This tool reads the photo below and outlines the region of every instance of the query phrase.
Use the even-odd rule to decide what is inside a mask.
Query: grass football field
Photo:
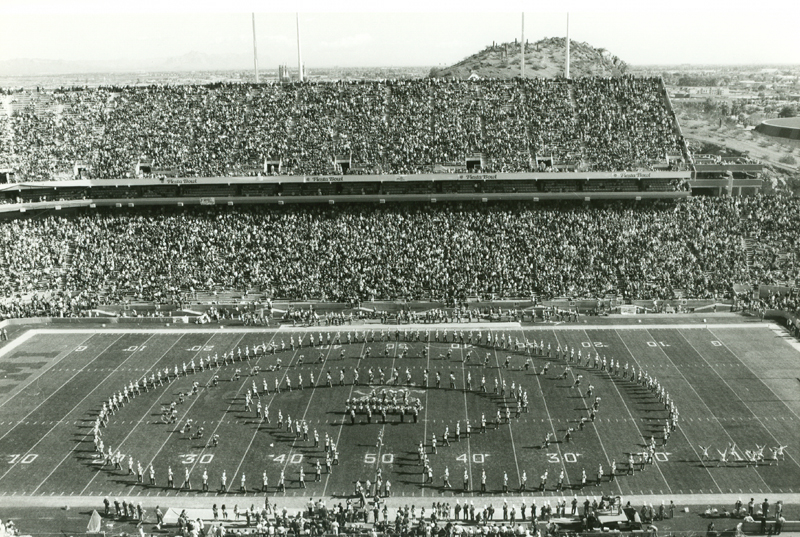
[[[518,496],[523,473],[527,476],[526,496],[642,495],[800,493],[800,352],[781,329],[767,323],[698,325],[549,325],[521,328],[517,325],[464,326],[465,343],[453,340],[453,327],[443,342],[443,327],[420,326],[419,331],[431,330],[431,342],[417,341],[396,341],[392,327],[389,341],[362,342],[346,344],[346,333],[373,329],[370,325],[314,328],[173,330],[157,329],[109,330],[36,329],[0,350],[0,496],[223,497],[262,496],[262,474],[267,472],[269,496],[351,496],[356,482],[374,481],[379,468],[394,497],[481,496],[481,475],[486,474],[486,495],[501,495],[507,474],[509,493]],[[105,445],[126,455],[121,471],[102,463],[94,449],[92,425],[103,402],[130,382],[195,360],[275,342],[278,352],[181,376],[140,394],[124,404],[101,430]],[[680,412],[680,424],[665,446],[660,441],[668,412],[649,389],[585,364],[589,352],[646,371],[663,385]],[[385,424],[379,415],[357,414],[355,425],[345,413],[346,400],[404,388],[423,405],[417,423],[390,413]],[[734,442],[741,454],[763,445],[768,460],[771,447],[786,446],[784,458],[754,465],[734,460],[718,465],[719,454]],[[628,453],[642,451],[652,435],[657,439],[655,463],[626,476]],[[516,404],[509,392],[512,384],[527,392],[528,410],[496,426],[496,413]],[[269,412],[270,424],[245,409],[244,395],[254,384]],[[277,425],[278,412],[308,425],[309,441]],[[579,350],[583,359],[562,377],[566,361],[554,357],[556,347]],[[343,344],[308,347],[309,336],[341,331]],[[325,472],[324,436],[338,444],[339,464]],[[418,443],[423,442],[433,470],[433,482],[428,484],[418,457]],[[487,334],[525,343],[520,349],[505,349],[487,343]],[[577,429],[597,395],[602,399],[596,420]],[[191,489],[167,488],[167,469],[171,467],[178,488],[189,470]],[[177,423],[162,422],[162,407],[176,401]],[[205,430],[202,439],[180,432],[187,419]],[[128,472],[128,457],[144,468],[143,484]],[[506,396],[494,393],[495,379],[506,384]],[[286,475],[286,491],[276,492],[281,471]],[[199,390],[178,403],[180,392],[190,392],[195,382]],[[534,353],[533,341],[544,343],[545,354]],[[203,472],[208,472],[209,492],[201,490]],[[613,481],[608,474],[612,459],[619,469]],[[709,447],[710,461],[702,461],[700,446]],[[450,430],[450,446],[441,445],[445,428]],[[315,481],[316,461],[322,464],[321,480]],[[290,337],[306,346],[291,351]],[[548,475],[545,491],[538,490],[543,473]],[[156,484],[150,485],[148,468],[152,463]],[[446,467],[453,488],[443,487]],[[487,432],[480,432],[481,416],[487,417]],[[431,434],[438,436],[437,452],[432,451]],[[429,369],[429,388],[424,386],[423,371]],[[353,384],[353,369],[359,369],[359,385]],[[326,372],[330,371],[334,386],[326,387]],[[563,437],[569,427],[575,429],[569,442]],[[301,467],[305,474],[305,488],[298,482]],[[209,446],[212,435],[219,435],[219,445]],[[583,375],[579,389],[573,387],[576,375]],[[554,441],[544,447],[546,433],[552,433]],[[345,369],[345,385],[339,383],[339,370]],[[453,438],[458,425],[462,433],[459,442]],[[436,388],[436,372],[441,372],[441,387]],[[376,380],[368,386],[370,367]],[[451,371],[457,388],[449,388]],[[321,444],[313,446],[315,429]],[[487,393],[479,390],[485,376]],[[221,491],[222,471],[228,479]],[[271,393],[262,393],[265,379]],[[605,472],[598,484],[598,466]],[[556,485],[563,471],[562,491]],[[464,389],[470,376],[473,390]],[[467,419],[473,430],[465,435]],[[533,369],[523,367],[530,357]]]

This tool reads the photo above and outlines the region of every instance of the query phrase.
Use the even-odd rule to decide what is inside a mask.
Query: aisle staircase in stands
[[[569,98],[571,106],[572,112],[573,120],[577,125],[578,119],[577,113],[578,107],[577,102],[575,98],[573,85],[569,83],[568,88]]]
[[[32,93],[26,92],[22,92],[20,93],[16,93],[11,96],[11,109],[12,113],[21,111],[28,107],[33,101]]]
[[[748,268],[752,267],[754,256],[754,250],[755,240],[749,237],[744,237],[744,235],[741,239],[743,248],[744,248],[746,256],[746,260]]]
[[[55,100],[50,94],[46,93],[38,93],[38,97],[34,103],[34,111],[37,116],[43,115],[47,113],[58,113],[54,105]]]
[[[76,246],[74,242],[70,241],[67,248],[67,251],[64,256],[64,260],[62,264],[59,268],[57,277],[60,279],[60,288],[66,288],[66,275],[70,270],[72,266],[72,262],[76,251]]]
[[[536,158],[535,149],[532,143],[528,142],[529,161],[531,168],[535,168]],[[533,139],[530,129],[530,125],[527,121],[524,123],[525,131],[525,139],[529,141]],[[526,96],[525,92],[519,89],[520,95],[521,106],[525,109],[527,105]]]

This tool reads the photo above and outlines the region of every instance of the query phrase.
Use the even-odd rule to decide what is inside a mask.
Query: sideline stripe
[[[633,493],[624,495],[624,501],[640,505],[644,503],[658,505],[662,500],[668,505],[670,500],[674,501],[679,509],[688,506],[698,506],[701,512],[706,505],[723,505],[732,504],[737,496],[750,495],[764,493],[753,488],[729,493],[699,493],[653,494]],[[3,508],[34,507],[62,507],[97,509],[102,507],[103,494],[89,495],[68,495],[63,493],[57,496],[48,494],[28,495],[20,495],[15,492],[3,495]],[[452,495],[447,498],[461,497],[484,502],[502,503],[505,499],[511,505],[517,505],[524,500],[527,504],[533,499],[542,499],[546,501],[553,501],[561,498],[564,494],[554,491],[548,494],[532,493],[521,496],[516,494],[506,495],[486,495],[478,493]],[[169,505],[174,509],[209,509],[210,498],[203,493],[199,493],[192,495],[181,496],[166,494],[153,496],[151,506],[161,502],[169,495]],[[304,511],[310,498],[323,498],[327,503],[339,501],[340,497],[309,494],[282,497],[280,501],[282,507],[286,507],[290,513]],[[795,505],[800,503],[800,491],[786,493],[770,493],[770,501],[782,500],[785,505]],[[391,511],[409,503],[410,496],[395,495],[381,499]],[[230,501],[246,495],[229,495]],[[157,496],[163,496],[162,500],[157,500]],[[248,496],[259,497],[258,493]]]
[[[27,331],[6,345],[0,348],[0,358],[14,350],[25,342],[39,331],[35,329]]]

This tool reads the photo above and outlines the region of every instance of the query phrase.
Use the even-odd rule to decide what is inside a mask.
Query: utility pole
[[[565,78],[568,79],[570,78],[570,45],[569,22],[569,13],[567,13],[567,21],[566,44],[566,50],[565,73]]]
[[[296,13],[297,38],[298,58],[299,79],[301,82],[304,80],[303,65],[302,61],[301,40],[300,28],[299,19],[299,13]]]
[[[522,14],[522,20],[521,43],[521,77],[524,78],[525,76],[525,34],[524,15],[524,11]]]
[[[252,20],[253,42],[254,65],[255,77],[255,81],[257,85],[259,82],[258,58],[257,53],[257,44],[255,24],[255,17],[253,12],[252,15]]]

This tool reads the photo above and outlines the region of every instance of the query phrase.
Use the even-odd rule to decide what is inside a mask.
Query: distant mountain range
[[[455,78],[466,78],[473,74],[483,78],[511,78],[521,76],[521,48],[519,42],[492,45],[477,53],[449,67],[431,69],[430,77]],[[629,69],[626,63],[602,48],[595,48],[586,43],[570,40],[570,76],[620,76]],[[546,38],[536,42],[527,44],[525,56],[525,78],[541,77],[550,78],[563,76],[566,57],[566,38]]]
[[[209,54],[193,51],[180,56],[147,60],[134,60],[126,59],[110,61],[79,61],[36,59],[16,59],[0,61],[0,76],[26,76],[108,72],[109,73],[138,71],[157,72],[242,70],[252,68],[252,57],[245,54]]]

